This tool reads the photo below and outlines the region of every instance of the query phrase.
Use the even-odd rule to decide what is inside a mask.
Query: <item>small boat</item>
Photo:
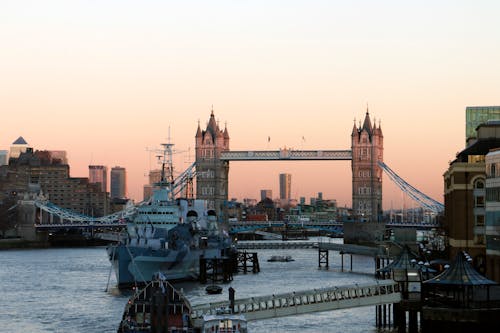
[[[217,311],[215,315],[207,315],[203,316],[203,322],[202,333],[210,333],[214,332],[225,333],[247,333],[247,322],[244,316],[239,314],[234,314],[228,309],[224,310],[222,309]]]
[[[277,255],[273,255],[266,261],[271,262],[287,262],[294,261],[294,259],[290,256],[289,255],[285,256]]]
[[[159,273],[143,289],[137,290],[129,299],[125,307],[122,318],[117,333],[140,333],[171,332],[178,331],[185,332],[193,332],[194,328],[194,324],[190,318],[192,307],[181,291],[176,290],[166,279],[163,274]]]
[[[218,294],[222,293],[223,288],[219,286],[214,284],[215,285],[210,285],[205,288],[207,294]]]

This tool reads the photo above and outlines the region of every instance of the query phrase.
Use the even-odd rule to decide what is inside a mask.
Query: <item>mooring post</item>
[[[417,311],[413,310],[410,310],[409,313],[409,333],[417,333],[418,331],[418,315]]]
[[[231,287],[227,290],[229,291],[229,298],[231,313],[234,313],[235,297],[235,289]]]
[[[254,252],[252,258],[253,265],[252,270],[253,273],[257,273],[260,272],[260,265],[259,265],[257,252]]]
[[[207,278],[206,274],[207,270],[206,264],[207,265],[206,259],[205,259],[203,255],[200,255],[199,266],[200,273],[199,276],[199,281],[202,283],[206,283]]]

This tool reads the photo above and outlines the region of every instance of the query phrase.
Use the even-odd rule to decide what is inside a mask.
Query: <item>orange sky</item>
[[[213,104],[216,117],[228,125],[232,149],[277,149],[285,146],[300,149],[349,149],[353,118],[362,119],[368,102],[371,115],[381,120],[385,139],[384,159],[391,168],[413,185],[442,202],[442,175],[457,152],[464,148],[465,106],[499,104],[500,46],[496,15],[500,6],[495,0],[476,4],[466,1],[422,2],[407,4],[396,1],[354,1],[342,4],[332,1],[290,1],[285,7],[280,1],[192,1],[174,2],[152,1],[21,1],[0,2],[0,149],[7,149],[20,134],[36,149],[67,150],[73,176],[88,176],[88,164],[120,165],[127,169],[129,194],[139,200],[151,162],[147,150],[166,140],[170,125],[172,139],[181,153],[176,156],[176,170],[182,171],[193,157],[194,139],[198,119],[204,127]],[[258,197],[260,189],[269,188],[278,196],[278,173],[292,172],[292,195],[310,197],[319,191],[343,205],[351,203],[350,162],[232,162],[230,168],[230,197]],[[384,176],[384,209],[401,205],[402,197]]]

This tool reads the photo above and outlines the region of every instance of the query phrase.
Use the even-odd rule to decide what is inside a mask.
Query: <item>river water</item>
[[[130,295],[128,292],[119,293],[115,288],[113,292],[105,292],[110,271],[110,266],[103,246],[92,248],[72,248],[0,251],[0,332],[76,332],[87,333],[116,332],[125,305]],[[230,284],[222,285],[225,291],[220,295],[206,295],[203,285],[193,282],[176,283],[176,288],[182,288],[192,304],[197,304],[227,299],[228,295],[227,289],[231,286],[236,290],[236,298],[242,298],[318,288],[368,282],[373,281],[374,259],[366,257],[353,256],[353,272],[340,272],[341,263],[339,254],[330,250],[330,270],[318,269],[318,251],[311,249],[299,250],[258,250],[261,272],[257,274],[238,274]],[[250,322],[249,332],[377,332],[375,325],[375,308],[370,307],[334,311]],[[296,260],[291,262],[266,262],[271,255],[290,255]],[[349,256],[344,256],[344,267],[349,269]],[[111,274],[110,285],[115,285],[114,274]]]

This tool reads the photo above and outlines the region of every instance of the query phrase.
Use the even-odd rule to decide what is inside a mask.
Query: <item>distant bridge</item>
[[[382,247],[372,247],[353,244],[341,244],[333,242],[311,241],[239,241],[235,246],[240,250],[267,249],[310,249],[329,250],[341,252],[345,254],[353,254],[374,257],[386,255],[387,250]]]
[[[359,284],[337,287],[332,287],[257,297],[253,297],[241,299],[236,299],[234,303],[234,314],[243,314],[248,321],[267,319],[301,314],[359,307],[397,303],[401,301],[401,295],[398,284],[391,280],[380,280],[372,283]],[[203,315],[211,314],[215,314],[222,308],[229,308],[230,304],[229,301],[218,302],[196,305],[192,305],[192,312],[191,316],[195,322],[195,326],[201,327]]]

